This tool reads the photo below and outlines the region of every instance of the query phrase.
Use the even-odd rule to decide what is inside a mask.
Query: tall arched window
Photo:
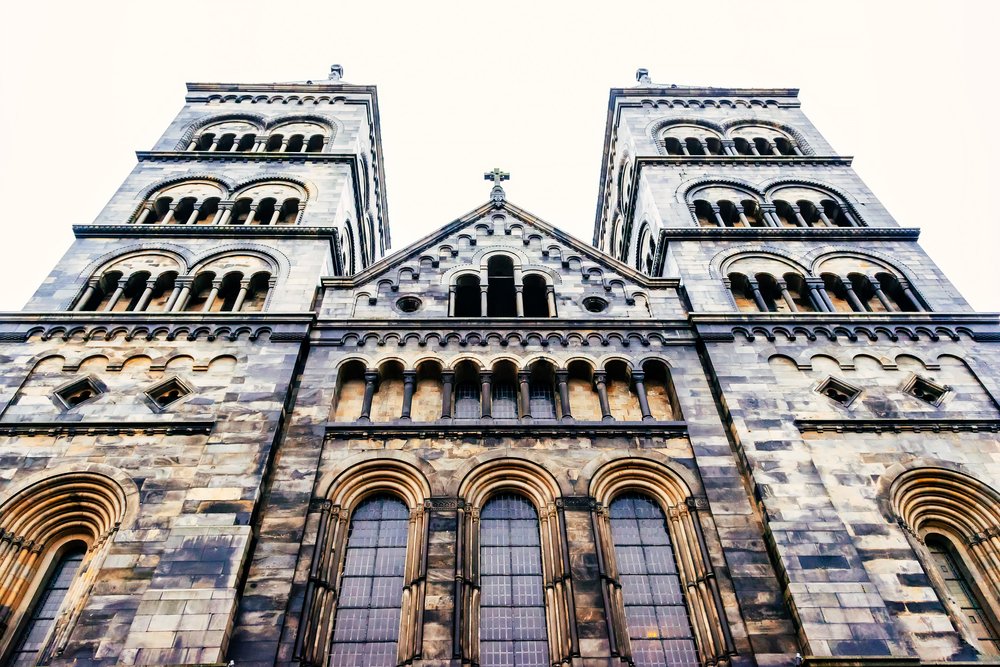
[[[492,317],[513,317],[517,315],[514,278],[514,269],[512,260],[508,257],[503,255],[497,255],[489,259],[487,265],[488,280],[487,301],[487,316]]]
[[[397,663],[397,644],[399,636],[409,522],[409,510],[400,499],[385,493],[370,497],[359,504],[352,514],[345,552],[334,625],[330,665],[362,665],[374,667],[395,667]]]
[[[550,317],[548,298],[547,292],[548,286],[545,280],[541,275],[535,274],[530,274],[523,277],[523,311],[525,317],[534,317],[541,318]]]
[[[614,498],[609,509],[614,548],[622,590],[626,622],[634,664],[638,667],[669,665],[699,665],[699,661],[674,555],[663,512],[656,502],[644,494],[626,493]]]
[[[83,561],[87,550],[86,544],[81,541],[73,541],[64,546],[49,575],[15,644],[7,663],[10,667],[30,666],[35,665],[50,633]]]
[[[979,593],[964,568],[954,546],[949,539],[941,535],[931,534],[926,538],[925,543],[931,558],[931,564],[943,580],[948,596],[959,614],[967,623],[977,640],[993,655],[1000,653],[1000,633],[994,620],[985,610]]]
[[[503,492],[490,498],[482,508],[480,516],[480,566],[481,570],[480,605],[480,665],[502,667],[544,667],[550,664],[546,627],[544,585],[538,515],[531,502],[522,496]]]
[[[492,417],[496,419],[514,420],[519,418],[518,399],[517,368],[510,361],[503,361],[496,364],[493,370],[491,381]]]
[[[481,391],[480,377],[478,369],[470,361],[464,361],[457,366],[455,379],[454,414],[454,419],[479,419],[481,415],[480,395]]]
[[[482,317],[480,280],[478,275],[466,274],[458,277],[456,281],[453,316],[458,317]]]

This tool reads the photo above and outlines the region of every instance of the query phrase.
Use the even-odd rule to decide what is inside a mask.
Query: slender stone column
[[[118,281],[117,286],[104,310],[106,312],[112,311],[123,293],[127,285],[127,279],[122,279]]]
[[[519,318],[524,316],[523,284],[515,284],[515,298],[516,314]]]
[[[190,294],[190,292],[194,277],[192,276],[186,276],[184,277],[178,277],[175,282],[175,290],[180,288],[176,298],[172,303],[168,304],[167,311],[183,311],[187,304]]]
[[[644,371],[633,371],[632,375],[632,379],[639,404],[642,417],[642,421],[653,421],[654,419],[649,408],[648,399],[644,382]]]
[[[602,415],[602,422],[615,421],[611,413],[607,391],[607,380],[605,371],[598,371],[594,373],[594,384],[598,394]]]
[[[169,206],[167,211],[162,221],[160,221],[160,224],[170,224],[172,221],[175,214],[176,208],[178,204],[177,202],[172,202]]]
[[[841,278],[841,283],[845,291],[846,298],[854,310],[860,312],[868,312],[864,305],[854,292],[853,285],[849,279],[845,279]]]
[[[484,420],[492,420],[491,407],[492,409],[492,393],[491,389],[492,373],[488,371],[483,371],[480,376],[481,384],[481,418]]]
[[[711,152],[708,143],[705,139],[698,139],[699,142],[705,155],[711,155]]]
[[[770,312],[770,310],[760,291],[758,282],[754,279],[748,278],[748,283],[752,291],[754,300],[758,308],[762,312]]]
[[[718,227],[725,227],[726,225],[721,216],[720,209],[716,204],[710,204],[711,209],[713,213],[714,219]]]
[[[455,375],[453,371],[442,371],[442,397],[441,420],[450,420],[452,417],[452,400],[454,380]]]
[[[771,204],[761,204],[760,207],[765,224],[768,226],[777,228],[782,226],[778,217],[777,214],[775,205]]]
[[[177,301],[181,292],[181,287],[179,283],[179,280],[175,279],[174,286],[172,290],[171,294],[163,309],[163,312],[168,312],[172,310],[174,305]]]
[[[144,224],[152,212],[151,208],[145,206],[140,212],[132,224]]]
[[[255,217],[257,213],[257,205],[252,205],[247,218],[243,225],[249,226],[253,224]]]
[[[210,146],[207,150],[210,152],[212,152],[216,151],[219,143],[219,137],[215,137],[212,142]]]
[[[155,278],[152,278],[147,281],[146,286],[141,296],[134,309],[135,312],[143,312],[152,296],[155,285]]]
[[[800,156],[804,155],[803,151],[800,148],[795,142],[790,142],[791,148],[794,154]]]
[[[887,311],[892,312],[898,312],[899,308],[885,294],[882,290],[880,284],[876,279],[869,277],[869,281],[873,289],[876,298],[880,301]]]
[[[301,221],[304,214],[305,206],[306,206],[305,202],[299,202],[298,209],[294,223],[296,225],[300,225]]]
[[[192,209],[191,213],[188,217],[184,224],[192,225],[197,223],[198,218],[200,213],[200,208],[198,203],[196,202]]]
[[[257,153],[265,151],[268,137],[264,136],[258,136],[255,141],[255,144],[251,151]]]
[[[486,317],[488,313],[488,285],[481,284],[481,312],[480,317]]]
[[[825,288],[825,284],[821,282],[816,286],[816,288],[821,298],[825,304],[829,312],[838,312]]]
[[[417,377],[416,370],[407,370],[403,372],[403,397],[401,413],[400,417],[401,421],[411,421],[411,417],[412,401],[414,394]]]
[[[553,285],[547,285],[546,290],[546,297],[549,317],[552,318],[557,317],[555,297],[555,291]]]
[[[88,280],[86,288],[74,306],[72,311],[77,312],[82,311],[86,304],[92,297],[99,285],[99,279],[93,278]]]
[[[739,154],[735,146],[735,142],[732,140],[722,140],[723,150],[723,154],[728,155],[734,156]]]
[[[456,300],[457,286],[453,284],[449,286],[449,292],[448,313],[449,317],[454,317],[456,308]]]
[[[271,216],[269,220],[266,224],[270,226],[274,226],[277,222],[281,212],[280,206],[276,205],[275,209]]]
[[[787,285],[784,280],[778,280],[777,283],[783,299],[791,312],[799,312],[793,298],[788,290]]]
[[[836,226],[829,218],[826,214],[821,205],[817,207],[817,212],[822,222],[828,227],[834,227]]]
[[[832,304],[829,304],[825,294],[825,289],[821,279],[811,278],[807,278],[805,281],[810,293],[810,297],[814,305],[819,312],[833,312]]]
[[[241,141],[242,137],[236,137],[234,136],[233,144],[229,150],[229,152],[236,152],[238,151],[238,147]]]
[[[211,309],[218,295],[221,285],[221,281],[219,280],[212,281],[212,286],[208,296],[202,309],[203,313],[211,312]]]
[[[567,422],[571,422],[574,420],[571,411],[568,383],[568,371],[564,370],[555,371],[556,381],[560,399],[561,409],[561,420]]]
[[[902,290],[913,306],[915,312],[925,312],[926,309],[922,306],[918,298],[912,290],[908,281],[903,280],[899,280],[899,284]]]
[[[187,147],[186,151],[194,151],[197,145],[198,141],[199,140],[195,139],[191,141]]]
[[[225,225],[228,221],[232,213],[232,210],[234,206],[234,202],[219,202],[218,209],[214,217],[210,224],[215,225]]]
[[[751,226],[745,212],[741,207],[737,207],[738,215],[740,220],[745,227],[749,227]]]
[[[364,373],[365,387],[365,391],[362,406],[361,413],[358,420],[360,422],[371,422],[370,416],[373,398],[376,390],[378,378],[378,372],[374,370],[368,370]]]
[[[232,309],[233,312],[240,312],[243,306],[248,293],[250,284],[248,280],[241,280],[240,284],[240,288]]]
[[[809,223],[804,219],[800,212],[797,208],[793,208],[795,219],[799,227],[810,227]]]
[[[532,421],[530,405],[530,374],[527,370],[518,372],[519,394],[519,399],[521,410],[522,419],[525,421]]]

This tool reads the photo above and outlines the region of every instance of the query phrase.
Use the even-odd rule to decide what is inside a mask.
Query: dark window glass
[[[393,496],[379,495],[363,501],[354,511],[351,520],[335,618],[333,643],[330,667],[354,666],[361,667],[394,667],[397,663],[397,643],[399,631],[409,517],[405,504]]]
[[[518,419],[517,386],[511,382],[494,381],[492,384],[492,416],[496,419]]]
[[[481,541],[480,664],[484,667],[543,667],[550,664],[548,652],[539,527],[536,510],[526,498],[511,494],[501,494],[490,499],[482,509],[480,520]]]
[[[550,383],[539,380],[533,380],[529,386],[530,412],[532,417],[538,419],[552,419],[556,418],[554,391]]]
[[[456,385],[455,394],[455,418],[460,419],[479,419],[481,416],[480,405],[479,384],[472,382],[462,382]]]
[[[688,616],[664,515],[658,504],[649,497],[639,494],[625,494],[615,499],[609,506],[615,555],[622,587],[627,625],[635,666],[659,667],[665,665],[699,665],[691,624]]]
[[[82,543],[76,542],[67,548],[58,560],[41,593],[38,598],[8,663],[12,667],[36,665],[38,654],[44,647],[45,641],[51,630],[63,602],[84,558],[86,548]]]
[[[984,611],[977,595],[957,560],[952,547],[944,538],[934,535],[925,540],[927,547],[931,554],[933,565],[942,576],[949,596],[958,605],[958,611],[966,622],[967,627],[973,631],[975,637],[987,647],[1000,652],[1000,638],[994,625]]]

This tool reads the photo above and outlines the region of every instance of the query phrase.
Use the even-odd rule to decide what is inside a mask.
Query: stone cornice
[[[333,239],[336,231],[334,227],[295,226],[221,225],[217,226],[207,225],[109,225],[91,224],[89,225],[73,225],[72,229],[76,238],[93,237],[145,237],[174,236],[226,238],[239,238],[300,237],[326,239]]]
[[[610,92],[612,99],[618,97],[640,97],[644,98],[652,96],[687,97],[704,97],[708,98],[723,97],[751,97],[755,98],[766,97],[775,97],[796,98],[799,92],[798,88],[747,88],[690,86],[662,85],[650,84],[652,85],[639,85],[627,88],[612,88]]]
[[[678,438],[687,436],[687,424],[682,421],[610,422],[540,420],[528,422],[494,420],[490,421],[470,420],[449,420],[432,422],[350,423],[327,423],[326,428],[326,438],[368,437],[373,438],[421,438],[474,437],[489,438],[506,437],[534,439],[540,437],[641,437]]]
[[[852,166],[853,156],[767,155],[763,156],[729,155],[708,155],[694,156],[672,155],[646,156],[636,158],[636,169],[637,173],[642,166],[674,164],[705,164],[733,166],[799,165]]]
[[[127,422],[119,421],[53,421],[7,422],[0,423],[0,436],[26,435],[31,436],[66,436],[111,434],[118,435],[206,435],[211,433],[215,422],[210,420],[184,420],[158,421],[148,420]]]
[[[259,153],[243,152],[176,151],[136,151],[136,157],[140,162],[149,161],[194,161],[203,162],[207,161],[230,162],[265,162],[270,161],[293,162],[330,162],[353,163],[358,161],[357,153],[341,152],[324,152],[320,153],[298,152],[287,153],[279,152],[263,152]]]
[[[320,80],[312,83],[262,83],[258,84],[236,83],[190,82],[186,84],[187,92],[192,93],[222,93],[241,92],[246,93],[265,92],[296,93],[309,92],[349,93],[375,95],[377,87],[370,85],[349,84],[339,81]]]
[[[802,432],[872,432],[876,433],[889,432],[1000,432],[1000,419],[928,418],[908,418],[902,419],[795,419],[795,425]]]
[[[834,227],[830,228],[771,228],[693,227],[661,229],[660,238],[666,240],[738,240],[742,241],[755,240],[798,240],[821,241],[839,240],[862,241],[866,240],[917,241],[921,231],[917,228]]]

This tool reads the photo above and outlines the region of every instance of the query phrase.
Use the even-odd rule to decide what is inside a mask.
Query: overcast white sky
[[[441,3],[194,1],[148,2],[32,2],[6,4],[0,46],[0,126],[6,129],[0,152],[0,230],[0,310],[19,310],[71,243],[71,224],[91,222],[135,164],[134,150],[148,150],[182,105],[186,81],[265,82],[324,78],[331,62],[345,65],[345,81],[379,86],[392,244],[397,249],[484,202],[490,190],[481,174],[496,165],[513,173],[506,187],[510,200],[587,241],[591,239],[609,87],[633,85],[635,68],[648,67],[655,82],[720,86],[799,86],[805,111],[840,153],[856,155],[855,167],[901,224],[923,228],[922,245],[978,310],[1000,311],[1000,197],[994,197],[1000,173],[1000,141],[997,130],[1000,2],[898,2],[708,2],[469,2]]]

